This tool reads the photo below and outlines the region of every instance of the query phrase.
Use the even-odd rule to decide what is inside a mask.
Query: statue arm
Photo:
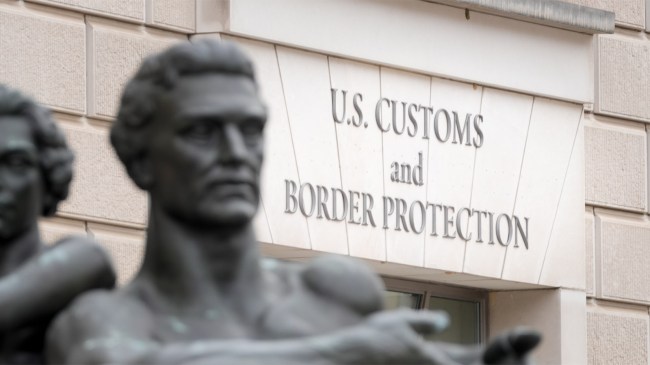
[[[47,336],[47,358],[49,363],[72,364],[82,363],[87,364],[185,364],[189,365],[254,364],[314,364],[319,365],[342,364],[394,364],[409,363],[432,364],[453,364],[449,357],[437,347],[422,340],[421,336],[439,331],[446,325],[447,317],[435,312],[398,311],[377,313],[360,324],[324,335],[284,340],[213,340],[185,342],[162,345],[151,338],[151,327],[155,322],[141,307],[115,301],[111,294],[93,293],[83,297],[55,321]]]
[[[447,316],[439,312],[429,311],[415,311],[407,309],[374,313],[358,324],[323,335],[301,338],[273,340],[235,339],[192,341],[164,344],[154,340],[154,327],[157,321],[143,305],[119,292],[95,291],[81,297],[57,318],[48,332],[46,351],[48,363],[65,364],[184,364],[188,365],[255,364],[313,364],[317,365],[344,364],[466,364],[501,363],[524,364],[527,352],[535,345],[525,341],[530,332],[511,333],[488,346],[487,350],[425,341],[421,337],[439,332],[445,328],[448,322]]]
[[[262,341],[246,340],[200,341],[165,345],[161,345],[151,340],[132,337],[127,334],[120,334],[117,336],[105,335],[85,339],[69,348],[62,346],[63,341],[58,345],[54,344],[58,349],[51,349],[47,352],[59,352],[58,356],[48,355],[48,362],[66,364],[143,364],[150,364],[169,365],[173,364],[198,365],[258,364],[262,363],[272,365],[294,365],[305,364],[324,365],[337,364],[333,360],[319,353],[304,340]]]
[[[422,335],[437,333],[447,326],[448,320],[447,315],[440,312],[413,311],[407,309],[380,313],[369,316],[363,323],[327,334],[293,339],[255,341],[251,340],[210,341],[170,345],[163,347],[143,359],[142,363],[203,365],[248,364],[292,365],[303,364],[329,365],[396,364],[458,364],[435,344],[422,340]]]
[[[417,312],[405,310],[382,313],[375,315],[366,323],[327,335],[293,340],[259,342],[255,341],[199,342],[190,345],[186,344],[174,345],[161,349],[142,363],[203,365],[216,364],[257,364],[262,362],[266,364],[360,364],[426,364],[465,365],[498,364],[527,365],[531,364],[528,354],[540,342],[540,335],[535,331],[523,328],[518,328],[494,338],[486,348],[475,344],[469,346],[437,342],[429,342],[413,337],[414,333],[422,334],[440,331],[445,325],[439,312]],[[409,329],[414,331],[404,331],[404,323],[408,323]]]
[[[81,237],[75,237],[64,240],[48,249],[15,271],[0,280],[0,332],[4,333],[41,320],[46,320],[53,317],[64,308],[78,295],[89,290],[99,288],[113,288],[115,281],[115,276],[109,259],[104,251],[98,246]]]

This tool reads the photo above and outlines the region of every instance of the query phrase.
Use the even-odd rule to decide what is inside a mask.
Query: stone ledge
[[[85,222],[78,220],[74,220],[62,218],[59,215],[54,217],[42,218],[39,221],[39,227],[42,239],[47,244],[53,244],[66,237],[71,236],[88,236],[85,227]]]
[[[613,33],[615,26],[615,16],[613,12],[567,3],[563,1],[549,0],[504,0],[500,1],[486,0],[426,0],[426,1],[444,4],[490,14],[559,28],[573,31],[592,34],[603,33]]]

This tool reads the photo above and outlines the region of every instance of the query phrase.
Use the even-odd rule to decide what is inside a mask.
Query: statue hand
[[[541,335],[536,331],[524,328],[517,328],[504,334],[500,335],[491,341],[486,348],[482,358],[484,364],[529,364],[531,363],[527,356],[532,349],[536,347],[541,340]]]
[[[368,317],[367,323],[371,326],[381,330],[405,332],[400,334],[404,335],[417,334],[424,336],[438,333],[446,329],[449,323],[449,318],[446,312],[442,311],[418,311],[404,308],[395,310],[383,311],[376,313]]]
[[[443,331],[449,324],[448,315],[442,311],[417,311],[409,309],[401,309],[392,311],[384,311],[371,315],[362,326],[367,331],[361,336],[369,357],[361,363],[394,364],[451,364],[455,363],[442,348],[435,346],[435,343],[428,342],[422,338]]]

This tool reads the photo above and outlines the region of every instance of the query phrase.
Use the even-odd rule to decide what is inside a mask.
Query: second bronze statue
[[[0,85],[0,364],[44,364],[44,340],[47,329],[53,318],[77,296],[92,289],[112,289],[115,282],[115,276],[109,258],[100,247],[84,237],[69,237],[51,246],[44,245],[39,234],[38,223],[39,216],[49,216],[55,213],[59,202],[67,197],[72,174],[73,154],[66,144],[64,137],[52,119],[48,111],[17,91]]]

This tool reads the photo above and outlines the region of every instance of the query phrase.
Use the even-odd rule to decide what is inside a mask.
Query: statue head
[[[208,40],[201,40],[195,43],[178,44],[161,53],[145,59],[137,73],[127,84],[123,93],[117,119],[111,131],[111,141],[128,174],[138,186],[149,193],[152,206],[157,205],[175,219],[188,223],[208,227],[245,224],[251,221],[257,209],[260,194],[259,183],[263,154],[263,130],[267,116],[266,108],[259,98],[252,65],[249,59],[231,43]]]
[[[15,90],[0,85],[0,239],[5,240],[15,237],[36,223],[40,215],[49,216],[55,213],[59,202],[67,197],[72,176],[72,168],[73,154],[66,144],[64,136],[57,127],[48,110],[40,106],[26,96]]]

